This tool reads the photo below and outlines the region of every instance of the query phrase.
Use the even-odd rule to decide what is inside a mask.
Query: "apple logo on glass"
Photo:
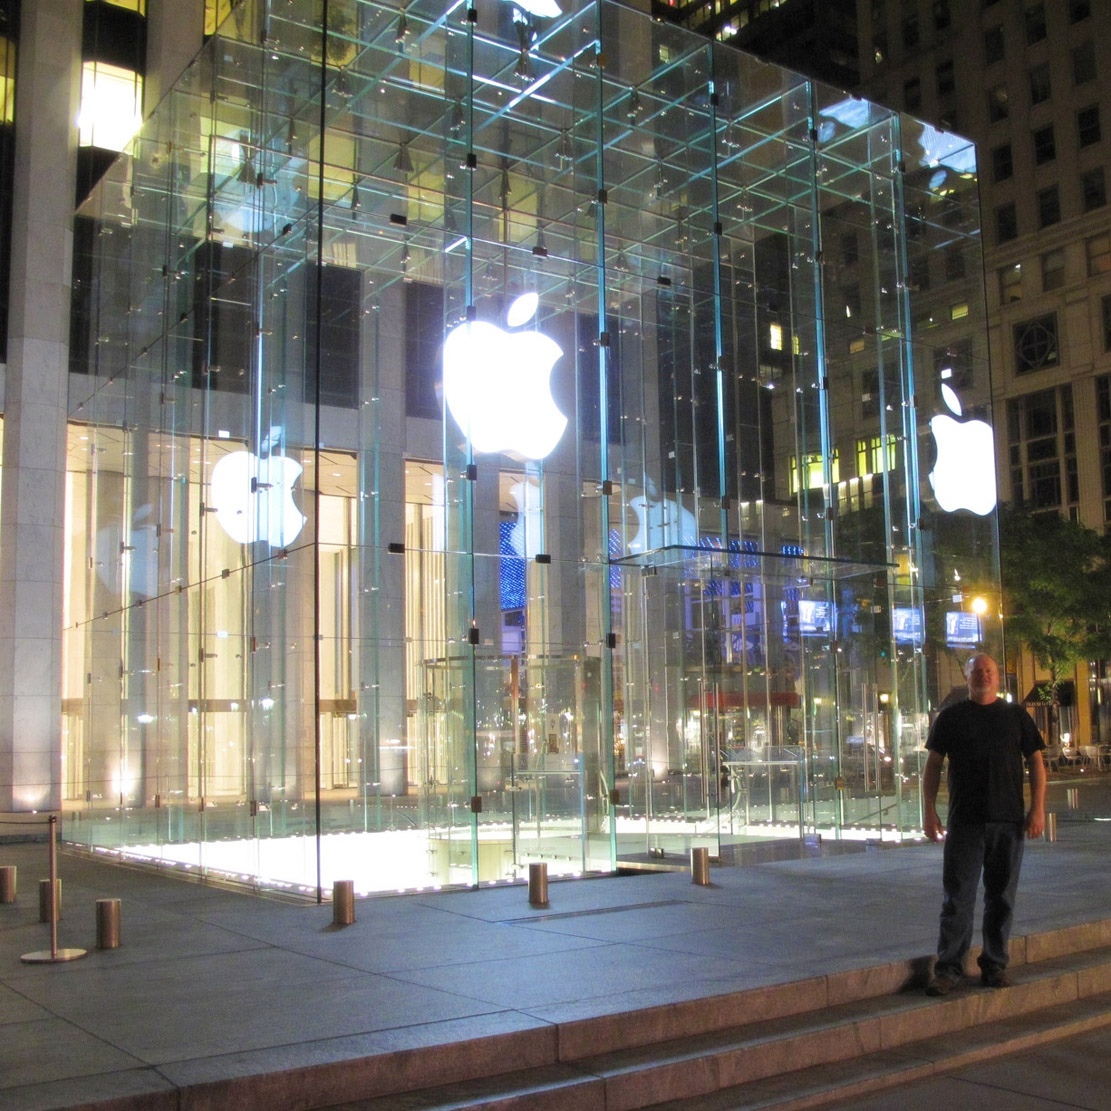
[[[952,512],[963,508],[983,517],[995,507],[997,499],[994,442],[991,425],[981,420],[960,421],[946,414],[937,414],[930,420],[930,428],[936,443],[937,459],[929,478],[936,500],[943,511]],[[962,414],[961,404],[952,388],[943,383],[940,390],[947,406],[957,418]]]
[[[448,332],[443,351],[443,383],[446,406],[476,453],[506,453],[525,460],[540,460],[556,447],[566,427],[568,418],[557,408],[550,389],[551,369],[564,352],[554,340],[535,330],[508,331],[485,321],[467,321]],[[539,305],[539,295],[532,291],[515,299],[508,309],[507,322],[510,328],[519,328],[533,318]]]
[[[273,427],[262,446],[263,456],[244,450],[231,452],[220,459],[213,468],[210,480],[209,503],[224,531],[237,543],[248,544],[263,540],[272,547],[287,547],[299,534],[306,519],[293,500],[293,487],[302,472],[302,466],[292,458],[272,453],[280,438],[281,428]]]
[[[694,514],[672,499],[655,500],[655,489],[649,484],[648,496],[638,496],[630,500],[629,504],[637,518],[638,530],[627,546],[630,554],[642,554],[648,551],[672,547],[698,547],[697,523]]]

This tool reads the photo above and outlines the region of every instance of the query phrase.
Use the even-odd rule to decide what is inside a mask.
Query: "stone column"
[[[148,5],[146,61],[143,113],[148,116],[202,47],[204,26],[204,0],[157,0]]]
[[[66,450],[68,346],[77,134],[75,124],[79,100],[82,0],[39,0],[23,6],[16,94],[16,146],[12,232],[12,268],[0,511],[0,764],[0,811],[57,808],[60,804],[60,739],[64,510],[63,499]]]

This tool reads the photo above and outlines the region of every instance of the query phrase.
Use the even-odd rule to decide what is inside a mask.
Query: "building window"
[[[1064,508],[1078,501],[1078,477],[1071,387],[1063,386],[1056,390],[1045,390],[1010,400],[1007,409],[1009,451],[1013,499],[1016,504],[1032,509]]]
[[[954,281],[964,278],[966,273],[965,258],[963,251],[960,246],[953,246],[946,249],[945,254],[945,273],[947,281]]]
[[[1049,99],[1051,95],[1050,75],[1048,63],[1044,63],[1032,68],[1029,72],[1029,80],[1031,104],[1039,104]]]
[[[811,453],[800,457],[790,456],[789,486],[791,495],[797,494],[801,488],[820,489],[824,487],[824,461],[821,453]],[[830,458],[830,482],[835,483],[840,481],[838,452],[835,450]]]
[[[937,88],[938,96],[944,96],[953,92],[955,88],[955,81],[954,62],[950,59],[938,64],[935,71]]]
[[[1028,45],[1043,41],[1047,36],[1045,9],[1044,3],[1038,3],[1026,9],[1024,14],[1026,39]]]
[[[1052,125],[1048,125],[1033,132],[1033,146],[1035,163],[1040,165],[1053,160],[1055,156],[1055,140],[1054,129]]]
[[[1008,92],[1006,85],[998,85],[988,91],[988,112],[989,122],[996,122],[1007,119],[1009,112]]]
[[[1105,176],[1103,167],[1099,167],[1081,174],[1081,187],[1084,212],[1088,212],[1107,204],[1106,194]]]
[[[905,48],[911,48],[917,45],[920,40],[919,24],[917,15],[910,15],[905,17],[902,23],[902,41]]]
[[[949,311],[950,321],[956,321],[966,319],[969,315],[970,307],[968,302],[959,302],[950,306]]]
[[[1098,425],[1098,434],[1100,449],[1100,461],[1102,481],[1102,492],[1104,500],[1104,522],[1111,522],[1111,376],[1104,375],[1096,378]]]
[[[1005,40],[1002,26],[997,26],[984,32],[984,45],[985,63],[989,65],[1002,60],[1005,55]]]
[[[1012,201],[996,208],[995,213],[996,237],[997,243],[1003,243],[1015,239],[1018,235],[1016,206]]]
[[[895,470],[897,462],[897,438],[893,435],[887,435],[885,448],[884,437],[876,436],[856,440],[856,475],[861,478],[874,474],[881,474]]]
[[[867,371],[862,375],[861,399],[862,403],[862,418],[869,419],[877,417],[882,410],[894,411],[900,401],[900,390],[898,369],[893,367],[885,367],[881,392],[881,381],[878,369]]]
[[[1070,22],[1075,23],[1080,22],[1088,18],[1091,14],[1091,0],[1069,0],[1069,8]]]
[[[876,31],[873,35],[873,53],[874,61],[877,66],[882,65],[885,61],[888,49],[887,31]]]
[[[1100,141],[1101,131],[1098,105],[1091,105],[1079,111],[1077,115],[1078,140],[1081,147],[1087,146]]]
[[[1044,291],[1050,291],[1064,285],[1065,279],[1065,252],[1060,249],[1049,252],[1042,256],[1042,282]]]
[[[96,61],[84,62],[81,86],[81,102],[77,121],[80,147],[94,146],[103,150],[122,151],[142,124],[142,100],[143,78],[134,71]]]
[[[933,16],[935,29],[939,31],[943,30],[949,27],[951,22],[951,17],[949,0],[934,0],[933,7]]]
[[[1013,265],[1001,268],[998,272],[999,276],[1000,294],[1001,302],[1005,304],[1021,300],[1022,296],[1022,271],[1020,262]]]
[[[921,106],[921,83],[920,78],[915,77],[907,80],[904,84],[904,102],[905,108],[909,111],[917,109]]]
[[[1093,42],[1089,40],[1072,50],[1072,59],[1074,83],[1079,86],[1096,78],[1097,74],[1094,46]]]
[[[1107,295],[1102,298],[1102,311],[1103,347],[1105,351],[1111,351],[1111,295]]]
[[[1061,218],[1058,186],[1054,185],[1037,192],[1037,203],[1039,228],[1044,228],[1059,222]]]
[[[934,351],[934,368],[937,379],[956,389],[965,389],[973,386],[973,358],[971,337],[952,342],[946,349]]]
[[[1058,365],[1059,359],[1056,313],[1050,313],[1015,325],[1013,330],[1016,373],[1022,374]]]
[[[1089,277],[1111,272],[1111,233],[1105,232],[1086,239],[1087,268]]]
[[[993,181],[998,183],[1010,179],[1013,175],[1013,163],[1012,148],[1010,142],[997,147],[992,150],[992,167]]]

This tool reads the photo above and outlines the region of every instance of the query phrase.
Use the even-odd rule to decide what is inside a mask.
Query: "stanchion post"
[[[547,862],[531,862],[529,866],[528,899],[530,906],[541,909],[549,908]]]
[[[119,948],[120,942],[121,902],[120,898],[101,898],[96,901],[96,947],[103,950]]]
[[[690,851],[692,880],[693,885],[710,886],[710,881],[709,847],[692,847]]]
[[[1055,842],[1058,840],[1057,831],[1057,813],[1050,812],[1045,815],[1045,824],[1044,837],[1047,842]]]
[[[45,900],[48,905],[51,930],[51,950],[38,951],[22,955],[20,960],[26,963],[54,963],[71,961],[86,956],[86,950],[77,948],[60,949],[58,945],[57,924],[60,911],[60,881],[57,875],[57,815],[50,815],[48,822],[49,828],[49,879],[40,882],[40,919],[42,915],[44,895],[43,884],[47,885]]]
[[[16,902],[17,890],[17,868],[13,865],[0,866],[0,904],[11,904]]]
[[[1075,787],[1070,787],[1066,789],[1068,807],[1071,811],[1078,809],[1079,803],[1079,789]]]
[[[345,926],[355,923],[354,884],[352,880],[335,880],[333,887],[333,924],[339,926]]]

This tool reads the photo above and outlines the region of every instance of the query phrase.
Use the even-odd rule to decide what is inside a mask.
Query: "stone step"
[[[559,1062],[410,1092],[397,1091],[341,1105],[344,1111],[556,1111],[631,1111],[652,1106],[671,1111],[719,1111],[764,1107],[787,1111],[886,1087],[1111,1023],[1111,946],[1082,947],[1106,935],[1101,924],[1027,938],[1013,987],[999,991],[968,986],[941,1000],[903,989],[921,982],[917,962],[905,962],[663,1008],[570,1024],[559,1029]],[[608,1051],[586,1055],[579,1050],[592,1044]]]

